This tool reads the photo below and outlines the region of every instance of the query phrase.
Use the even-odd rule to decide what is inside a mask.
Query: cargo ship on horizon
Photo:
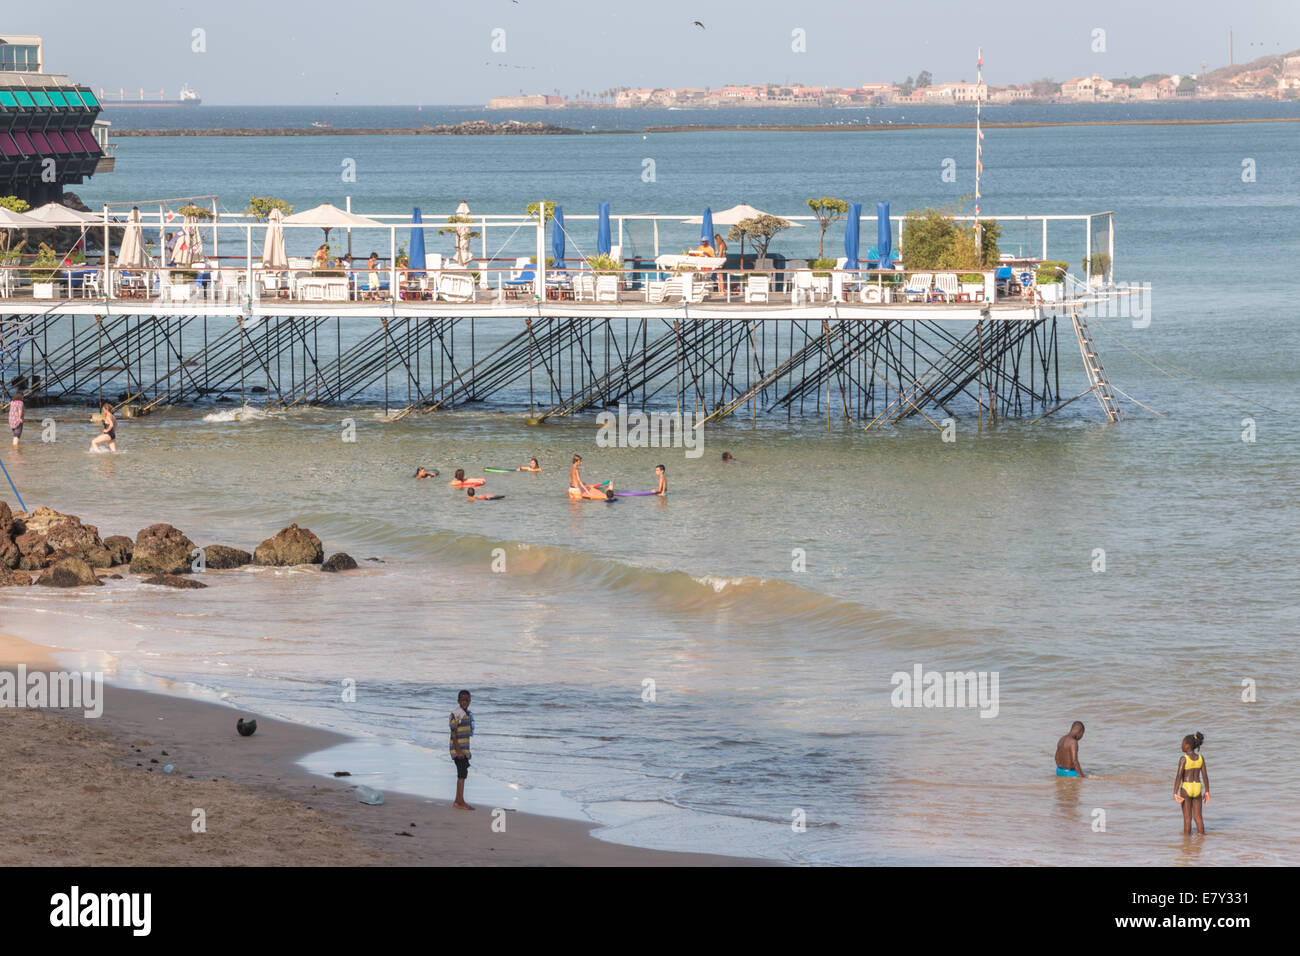
[[[139,99],[127,99],[124,89],[119,90],[118,98],[113,98],[101,88],[99,97],[101,105],[105,107],[163,107],[196,106],[201,105],[201,97],[186,83],[180,90],[179,99],[169,100],[165,98],[165,91],[159,89],[156,99],[146,98],[155,95],[140,89]]]

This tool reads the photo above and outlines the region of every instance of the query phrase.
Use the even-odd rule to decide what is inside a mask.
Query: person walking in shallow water
[[[1183,754],[1180,759],[1174,782],[1174,798],[1181,805],[1185,835],[1191,835],[1193,822],[1202,836],[1206,831],[1202,816],[1202,805],[1208,802],[1209,790],[1208,766],[1199,752],[1205,738],[1201,732],[1184,737],[1181,747]]]
[[[116,454],[116,419],[110,403],[105,402],[100,406],[103,419],[103,431],[92,440],[91,450],[96,451],[101,444],[107,443],[110,451]]]
[[[459,809],[468,810],[476,809],[465,801],[464,788],[467,777],[471,755],[470,748],[470,740],[474,732],[474,720],[469,708],[471,697],[469,690],[461,690],[458,695],[458,707],[451,712],[449,719],[450,736],[449,750],[457,772],[457,787],[456,796],[453,806]]]
[[[9,409],[8,421],[11,429],[13,446],[18,447],[23,429],[25,408],[24,395],[22,389],[16,389],[12,396]]]

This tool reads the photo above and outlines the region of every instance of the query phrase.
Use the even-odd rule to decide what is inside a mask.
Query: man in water
[[[580,475],[580,466],[582,462],[582,457],[574,453],[570,473],[570,489],[585,495],[587,487],[582,481]]]
[[[660,496],[666,496],[667,489],[666,474],[666,469],[664,465],[660,464],[655,467],[658,483],[654,493]]]
[[[431,470],[427,469],[422,466],[418,466],[413,478],[420,479],[430,478],[438,476],[439,472],[435,470]]]
[[[458,695],[458,707],[451,712],[449,720],[450,734],[450,754],[457,771],[457,791],[453,807],[465,810],[475,810],[464,800],[464,788],[471,756],[470,747],[470,740],[474,732],[474,719],[469,709],[471,698],[469,690],[461,690]]]
[[[1075,720],[1067,734],[1059,739],[1056,748],[1055,758],[1057,776],[1081,777],[1085,776],[1078,759],[1078,741],[1083,737],[1085,730],[1084,723]]]
[[[723,452],[721,458],[724,463],[739,463],[740,460],[735,458],[730,452]]]

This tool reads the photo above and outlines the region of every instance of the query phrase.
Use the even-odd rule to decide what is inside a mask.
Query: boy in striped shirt
[[[471,696],[468,690],[461,690],[458,695],[458,707],[451,712],[449,720],[450,734],[449,751],[457,770],[457,791],[453,807],[465,810],[475,810],[464,800],[464,787],[467,776],[471,756],[470,749],[470,740],[474,731],[474,721],[469,709]]]

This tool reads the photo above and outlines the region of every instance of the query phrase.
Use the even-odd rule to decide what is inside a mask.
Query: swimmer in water
[[[616,500],[615,492],[611,489],[606,489],[605,494],[605,501],[612,501]]]
[[[515,471],[524,472],[540,472],[542,469],[537,458],[531,458],[528,465],[518,467]]]
[[[583,483],[580,476],[580,466],[583,460],[580,455],[574,453],[570,473],[570,490],[578,492],[580,494],[585,494],[588,490],[588,486]]]
[[[723,452],[721,458],[724,463],[740,463],[740,460],[735,458],[730,452]]]
[[[659,496],[666,496],[667,489],[666,474],[666,467],[661,464],[656,466],[656,474],[658,479],[658,483],[654,493]]]
[[[1183,755],[1180,759],[1174,782],[1174,797],[1182,808],[1185,835],[1191,835],[1193,822],[1200,834],[1204,835],[1206,831],[1202,816],[1202,805],[1208,802],[1209,790],[1208,767],[1203,757],[1198,752],[1204,741],[1204,735],[1198,732],[1184,738],[1182,742]]]
[[[437,470],[431,470],[427,469],[422,466],[418,466],[416,471],[413,477],[417,479],[422,479],[436,477],[440,474]]]
[[[1085,730],[1084,724],[1076,720],[1071,726],[1070,731],[1058,740],[1055,756],[1057,776],[1074,777],[1085,777],[1078,759],[1078,741],[1083,737]]]

